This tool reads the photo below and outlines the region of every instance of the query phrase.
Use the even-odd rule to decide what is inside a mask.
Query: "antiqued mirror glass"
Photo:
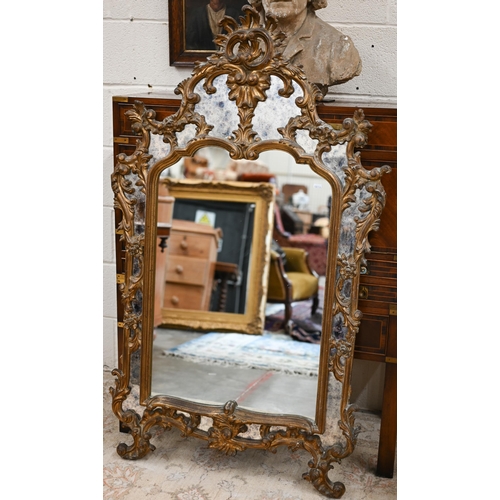
[[[386,198],[380,180],[388,168],[365,170],[355,149],[364,146],[370,126],[360,110],[336,130],[318,118],[315,105],[322,92],[282,56],[282,36],[271,19],[263,25],[258,11],[247,7],[245,19],[225,21],[227,34],[216,39],[222,49],[193,70],[193,74],[176,88],[182,99],[178,112],[161,121],[138,101],[128,115],[139,138],[133,155],[119,155],[112,178],[116,206],[123,214],[120,225],[125,245],[125,274],[120,289],[124,312],[124,336],[120,370],[114,370],[113,410],[123,426],[131,431],[132,444],[121,443],[116,450],[124,459],[139,459],[153,450],[151,428],[177,428],[185,435],[207,440],[208,446],[230,454],[247,449],[304,448],[313,456],[303,477],[327,497],[339,498],[345,491],[344,484],[330,480],[329,470],[352,452],[356,442],[355,409],[349,402],[354,343],[361,315],[357,308],[360,266],[368,249],[368,232],[376,228]],[[263,350],[272,343],[265,320],[267,306],[281,303],[280,285],[271,286],[273,259],[280,249],[271,249],[272,241],[295,248],[288,231],[284,230],[281,210],[287,203],[283,196],[291,196],[295,216],[311,214],[311,199],[321,199],[326,221],[317,227],[323,244],[315,265],[323,266],[315,284],[324,287],[319,300],[312,285],[309,290],[313,309],[321,308],[322,316],[316,342],[302,342],[293,336],[287,300],[280,334],[285,341],[315,348],[316,372],[306,376],[310,386],[297,391],[297,380],[275,367],[258,372]],[[206,148],[220,148],[233,161],[269,163],[265,183],[256,174],[234,180],[205,179],[179,182],[167,174],[181,161],[201,161],[196,157]],[[227,350],[232,334],[239,339],[261,341],[261,347],[249,349],[239,379],[221,363],[201,363],[165,352],[188,343],[186,331],[196,343],[190,355],[200,357],[211,348],[219,354]],[[240,205],[226,205],[241,225],[240,234],[252,234],[252,243],[239,243],[242,259],[216,258],[236,230],[217,227],[226,202]],[[273,167],[291,172],[287,182],[272,183]],[[242,318],[254,313],[252,327],[231,324],[232,318]],[[319,175],[305,183],[296,181],[293,175],[309,172]],[[140,374],[137,388],[132,372],[138,361]],[[170,283],[184,286],[183,291],[170,292]],[[246,277],[246,283],[236,299],[236,289]],[[184,290],[186,285],[197,287],[196,293]],[[289,261],[300,258],[291,252],[286,256]],[[196,308],[189,309],[196,295],[199,299]],[[300,189],[285,193],[285,185]],[[234,294],[229,302],[223,292]],[[209,243],[199,251],[202,239]],[[230,304],[235,313],[223,310]],[[287,284],[281,290],[287,298]],[[284,349],[278,354],[290,357]]]

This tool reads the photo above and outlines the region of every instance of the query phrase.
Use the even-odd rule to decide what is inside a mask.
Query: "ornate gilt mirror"
[[[116,452],[125,459],[140,459],[156,448],[150,441],[152,427],[177,428],[185,435],[206,440],[209,447],[231,454],[248,449],[274,450],[280,446],[305,449],[313,455],[303,476],[325,497],[340,498],[346,486],[329,478],[329,470],[354,450],[358,431],[355,425],[354,407],[349,403],[354,344],[361,316],[357,308],[360,267],[369,248],[368,233],[376,228],[386,199],[380,179],[389,168],[365,170],[355,149],[364,146],[370,126],[360,110],[337,130],[319,119],[315,109],[322,92],[282,56],[283,37],[271,18],[263,22],[257,10],[248,6],[240,23],[228,18],[224,21],[227,35],[218,36],[219,51],[194,69],[192,76],[179,84],[176,91],[182,98],[179,110],[161,122],[138,101],[128,115],[139,138],[133,155],[118,155],[112,179],[116,208],[122,212],[121,228],[126,251],[124,280],[119,289],[124,310],[124,340],[113,393],[113,411],[132,438],[131,444],[121,443]],[[207,147],[221,148],[233,159],[254,161],[274,150],[291,156],[297,168],[313,170],[328,188],[331,199],[320,343],[310,347],[314,367],[299,374],[277,367],[260,371],[259,357],[268,344],[289,346],[293,339],[272,337],[265,330],[261,313],[266,301],[274,192],[272,186],[258,183],[181,182],[165,178],[171,166]],[[218,261],[215,255],[232,234],[222,234],[213,219],[218,220],[218,203],[240,204],[242,208],[229,205],[229,211],[247,221],[252,240],[240,267],[230,272],[233,285],[245,274],[244,299],[236,312],[210,311],[209,298],[191,315],[160,312],[162,300],[158,300],[166,273],[184,275],[186,269],[192,271],[198,293],[203,287],[201,277],[210,276],[209,289],[215,291],[225,278],[215,279],[217,265],[231,264],[229,257]],[[203,355],[207,349],[218,349],[221,355],[237,343],[252,341],[259,347],[245,351],[245,362],[237,372],[234,366],[198,363],[167,354],[169,342],[178,335],[192,335],[191,356]],[[213,204],[185,208],[192,215],[162,220],[159,200],[166,195],[172,199],[174,210],[188,200],[195,206],[201,199]],[[208,240],[194,263],[176,260],[176,241],[184,253],[201,246],[201,240]],[[251,329],[245,321],[237,325],[218,320],[229,314],[239,317],[252,314]],[[202,322],[212,321],[209,332],[199,331],[200,314]],[[202,259],[208,260],[205,268],[197,267]]]

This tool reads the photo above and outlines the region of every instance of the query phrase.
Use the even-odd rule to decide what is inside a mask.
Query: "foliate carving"
[[[130,268],[130,272],[126,278],[125,282],[119,285],[122,301],[124,308],[123,326],[124,334],[124,341],[128,344],[131,353],[135,351],[140,347],[142,327],[142,298],[143,266],[144,238],[143,234],[132,234],[128,231],[124,233],[126,253],[126,265]]]
[[[316,489],[322,494],[327,497],[337,499],[342,497],[346,490],[345,485],[340,481],[332,482],[328,477],[328,471],[333,468],[330,461],[326,460],[322,460],[316,467],[310,462],[309,464],[311,468],[308,473],[303,474],[303,478],[311,482]]]
[[[118,454],[125,459],[140,459],[156,448],[150,443],[152,427],[160,427],[168,431],[174,427],[179,429],[184,436],[194,436],[207,440],[209,446],[230,455],[246,449],[265,449],[275,453],[278,446],[286,446],[293,451],[303,449],[311,453],[312,457],[308,464],[311,470],[303,474],[303,478],[309,481],[324,495],[330,498],[340,498],[346,488],[339,482],[332,482],[328,477],[328,471],[332,470],[334,462],[340,463],[341,459],[352,452],[353,443],[343,446],[339,444],[330,448],[324,448],[318,435],[292,425],[286,428],[274,429],[268,424],[257,424],[259,437],[253,438],[240,437],[248,430],[247,420],[252,413],[240,410],[237,415],[237,402],[228,401],[219,412],[210,411],[199,414],[183,407],[182,412],[166,404],[167,397],[161,396],[150,400],[141,418],[135,410],[119,410],[122,422],[129,428],[133,441],[132,445],[120,444],[117,449]],[[212,419],[213,425],[206,431],[200,429],[201,415]],[[117,401],[125,396],[126,390],[121,393],[111,391]],[[119,380],[123,379],[118,371],[114,371]]]
[[[144,192],[149,161],[153,157],[148,153],[150,142],[149,134],[141,134],[136,144],[136,148],[133,154],[129,156],[122,153],[117,156],[117,163],[115,171],[112,175],[112,185],[115,195],[120,193],[120,188],[122,184],[126,184],[124,191],[130,195],[134,193],[137,188]],[[144,110],[139,103],[136,110],[132,110],[126,113],[132,121],[132,129],[137,132],[142,131],[142,115],[150,116],[152,112]],[[136,188],[133,187],[129,179],[126,177],[132,174],[137,177],[135,184]],[[133,199],[129,200],[134,203]]]
[[[250,6],[244,6],[245,16],[240,27],[232,18],[225,18],[225,29],[227,33],[218,36],[215,42],[221,46],[221,50],[209,57],[207,61],[196,65],[191,77],[182,81],[174,91],[183,97],[179,111],[162,122],[156,121],[154,111],[145,110],[142,103],[137,103],[136,108],[129,116],[137,125],[136,130],[141,133],[150,132],[163,135],[163,140],[173,147],[178,147],[177,133],[182,131],[189,124],[196,125],[196,133],[193,143],[206,139],[213,126],[207,124],[206,119],[195,110],[196,104],[200,102],[200,95],[195,92],[196,86],[203,81],[203,88],[208,95],[217,92],[217,86],[213,83],[217,77],[224,75],[229,92],[229,99],[235,101],[239,117],[238,127],[227,140],[232,144],[226,144],[233,158],[255,159],[257,155],[252,146],[263,140],[253,128],[254,111],[259,102],[266,100],[266,91],[270,88],[272,75],[279,78],[283,85],[279,92],[282,97],[289,97],[295,92],[294,83],[303,89],[303,97],[295,99],[296,104],[302,110],[303,118],[293,118],[288,126],[279,129],[286,141],[292,146],[300,149],[295,141],[295,134],[298,129],[312,130],[318,125],[315,104],[323,96],[316,86],[308,83],[303,72],[298,68],[290,65],[282,55],[284,34],[276,31],[276,24],[272,18],[267,18],[265,26],[261,26],[259,12]]]
[[[342,130],[321,135],[321,143],[330,146],[338,142],[347,141],[346,153],[348,161],[344,173],[344,185],[342,199],[342,209],[344,213],[355,204],[357,208],[357,214],[352,218],[355,225],[354,236],[355,245],[352,254],[340,254],[337,258],[339,272],[337,278],[335,290],[336,300],[332,315],[338,319],[347,333],[340,338],[332,334],[330,341],[330,349],[333,354],[329,361],[329,366],[336,379],[344,383],[346,379],[346,370],[350,374],[355,338],[358,331],[362,313],[353,306],[357,301],[357,291],[360,265],[364,263],[365,253],[370,251],[368,236],[370,232],[378,229],[380,216],[385,204],[385,191],[381,183],[381,177],[391,169],[387,166],[366,170],[361,163],[360,154],[354,150],[365,145],[368,133],[372,126],[364,117],[363,110],[357,110],[352,119],[344,119]],[[350,292],[355,290],[355,296]],[[351,360],[348,364],[345,360]]]
[[[209,447],[218,449],[229,455],[234,455],[238,451],[242,451],[246,448],[243,444],[233,440],[238,434],[247,432],[248,428],[247,425],[237,420],[233,415],[238,403],[234,401],[229,401],[224,406],[222,415],[213,416],[213,426],[208,431],[208,443]]]
[[[269,17],[261,25],[259,11],[247,6],[240,25],[230,18],[224,21],[226,33],[215,40],[221,49],[205,62],[196,66],[191,77],[180,83],[175,92],[182,97],[179,111],[159,122],[154,112],[139,102],[127,114],[138,137],[135,152],[130,155],[118,155],[112,180],[116,208],[122,213],[120,227],[125,248],[125,280],[120,289],[124,312],[123,325],[123,349],[120,369],[112,371],[117,381],[112,389],[114,414],[130,431],[133,441],[132,445],[120,444],[116,451],[124,458],[137,460],[156,448],[150,443],[152,428],[156,426],[166,429],[177,428],[182,434],[207,440],[209,447],[231,454],[250,448],[274,450],[279,446],[307,450],[312,456],[305,478],[327,497],[340,498],[346,489],[342,483],[331,481],[328,476],[334,462],[338,463],[353,451],[358,431],[354,424],[354,409],[349,403],[351,371],[355,338],[361,317],[357,307],[359,268],[369,247],[367,233],[377,228],[386,197],[380,180],[390,167],[365,170],[355,150],[365,144],[371,126],[360,109],[336,130],[318,118],[315,102],[323,96],[318,88],[307,81],[302,71],[283,58],[283,34],[277,32],[275,22]],[[323,446],[317,424],[304,417],[279,416],[279,428],[275,428],[277,417],[240,409],[233,400],[222,407],[198,404],[166,396],[146,397],[142,417],[135,409],[124,409],[123,403],[130,395],[130,364],[132,354],[142,347],[142,295],[144,267],[144,234],[145,202],[152,156],[149,151],[151,133],[161,135],[177,158],[194,152],[199,145],[223,146],[234,159],[255,159],[260,152],[272,147],[291,152],[299,163],[308,163],[337,186],[342,198],[339,217],[354,207],[352,252],[342,252],[334,258],[332,276],[335,281],[331,333],[321,346],[329,351],[326,378],[332,374],[341,384],[340,414],[335,417],[344,439],[329,446]],[[298,114],[278,129],[280,140],[263,140],[253,126],[255,108],[265,99],[274,75],[283,85],[278,94],[289,98],[299,87],[303,96],[295,99]],[[214,126],[195,108],[201,97],[195,90],[201,81],[207,95],[218,91],[215,79],[225,75],[229,98],[236,103],[238,114],[238,127],[228,138],[210,137]],[[322,155],[338,144],[346,144],[347,163],[341,180],[322,164]],[[296,140],[299,131],[305,131],[317,142],[313,151],[305,151]],[[179,147],[178,136],[189,125],[194,125],[196,132],[184,147]],[[250,425],[258,427],[258,438],[243,437]],[[200,428],[202,416],[213,421],[207,432]]]
[[[128,367],[124,372],[119,370],[113,370],[112,374],[116,377],[115,388],[110,388],[110,392],[112,396],[112,407],[115,414],[126,428],[128,428],[133,439],[132,445],[127,445],[124,443],[120,443],[117,448],[117,452],[122,458],[129,459],[138,459],[143,457],[151,451],[155,451],[155,446],[149,442],[151,437],[149,433],[145,432],[141,424],[141,416],[133,409],[123,410],[123,403],[129,395],[131,390],[128,384],[130,377],[129,368],[131,363],[126,363],[127,359],[124,359],[124,365]],[[125,356],[127,354],[125,349]]]

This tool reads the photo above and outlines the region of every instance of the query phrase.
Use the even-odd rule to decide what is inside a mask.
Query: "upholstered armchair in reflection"
[[[292,234],[286,231],[284,227],[281,215],[281,210],[279,204],[275,202],[274,213],[274,221],[273,238],[280,246],[285,247],[301,248],[307,252],[309,256],[309,265],[318,275],[323,276],[326,274],[327,247],[327,239],[320,235],[316,234]]]
[[[308,255],[306,251],[299,248],[283,247],[282,249],[286,257],[286,263],[277,251],[271,249],[271,260],[269,273],[269,277],[267,301],[271,303],[285,303],[284,327],[289,328],[292,317],[292,302],[312,299],[311,316],[315,313],[318,307],[319,301],[318,293],[319,289],[319,280],[317,274],[309,268],[308,259]]]

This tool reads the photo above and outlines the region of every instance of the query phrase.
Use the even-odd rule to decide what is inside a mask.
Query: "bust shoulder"
[[[360,56],[350,37],[344,34],[320,18],[313,11],[309,11],[306,20],[296,35],[302,39],[302,44],[307,44],[310,50],[315,54],[313,66],[315,66],[314,77],[307,75],[315,83],[329,86],[343,83],[360,74],[362,67]],[[301,61],[307,74],[311,62]]]

